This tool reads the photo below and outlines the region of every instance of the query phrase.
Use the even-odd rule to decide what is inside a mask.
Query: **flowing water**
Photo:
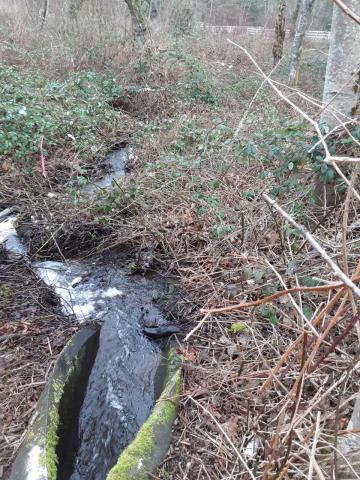
[[[95,320],[102,323],[97,354],[91,370],[75,433],[77,438],[69,442],[70,448],[63,448],[59,462],[58,480],[104,480],[109,470],[116,462],[121,452],[132,440],[148,416],[161,390],[165,372],[165,347],[163,339],[151,340],[143,335],[142,328],[166,325],[166,321],[156,303],[166,289],[165,284],[156,279],[152,280],[144,277],[128,276],[122,268],[101,262],[67,262],[43,261],[30,264],[37,276],[54,289],[60,300],[64,315],[75,315],[79,322]],[[0,223],[0,240],[13,255],[26,257],[26,251],[16,235],[16,217],[11,217]],[[109,156],[112,172],[95,185],[84,189],[88,194],[99,188],[107,188],[123,174],[127,150],[123,149]]]
[[[118,150],[113,151],[108,157],[107,161],[108,161],[109,172],[102,177],[99,181],[87,185],[83,188],[83,192],[91,193],[102,189],[106,189],[111,187],[112,183],[120,178],[125,175],[125,167],[126,161],[129,155],[129,149],[125,147]]]
[[[89,379],[80,415],[78,430],[79,452],[66,452],[72,459],[67,458],[63,465],[74,464],[74,469],[70,480],[100,480],[105,478],[108,471],[115,464],[120,452],[131,442],[140,427],[149,415],[161,388],[163,376],[165,350],[161,340],[155,342],[145,337],[142,332],[143,327],[155,325],[166,325],[166,321],[155,304],[161,294],[159,283],[145,278],[128,277],[120,268],[99,263],[84,265],[73,261],[67,265],[55,262],[38,262],[32,266],[35,272],[47,283],[53,287],[60,298],[64,313],[73,313],[82,321],[96,318],[102,322],[98,352]],[[69,471],[62,471],[60,463],[59,480],[69,479]]]

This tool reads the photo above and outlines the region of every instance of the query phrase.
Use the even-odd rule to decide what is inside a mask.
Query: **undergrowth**
[[[26,167],[29,172],[39,155],[39,146],[42,138],[46,158],[57,149],[66,149],[87,158],[104,153],[104,144],[108,143],[107,139],[120,121],[120,115],[110,105],[112,100],[123,95],[122,87],[110,76],[87,71],[72,73],[64,81],[47,79],[37,71],[29,71],[14,67],[0,67],[0,87],[1,91],[0,110],[0,161],[12,161],[15,167]]]

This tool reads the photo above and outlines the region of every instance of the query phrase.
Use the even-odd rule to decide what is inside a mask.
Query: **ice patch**
[[[0,245],[4,245],[6,250],[15,255],[20,256],[26,256],[26,250],[19,240],[17,233],[15,228],[17,219],[16,217],[12,216],[0,222]]]
[[[79,321],[83,321],[97,318],[106,312],[102,298],[104,292],[98,290],[96,286],[89,282],[80,283],[83,279],[84,272],[79,265],[74,262],[68,265],[59,262],[49,261],[37,262],[33,264],[34,272],[49,286],[53,287],[61,302],[62,310],[65,315],[69,315],[74,314]],[[110,289],[113,297],[116,293],[112,291],[117,289]]]
[[[112,288],[109,288],[105,291],[103,292],[102,296],[105,298],[113,298],[117,296],[122,296],[123,294],[123,292],[114,287],[110,287]]]

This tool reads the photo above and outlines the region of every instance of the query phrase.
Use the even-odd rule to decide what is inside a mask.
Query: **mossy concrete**
[[[177,365],[170,365],[168,378],[162,393],[156,403],[150,416],[141,428],[133,441],[122,453],[117,463],[111,470],[108,475],[106,480],[148,480],[149,474],[160,464],[164,457],[170,444],[172,427],[176,417],[181,385],[181,368]]]
[[[71,339],[58,358],[50,378],[41,395],[23,441],[13,464],[9,480],[22,480],[28,478],[39,480],[56,480],[58,467],[57,449],[58,443],[58,437],[57,433],[60,419],[59,412],[59,407],[66,384],[72,381],[76,381],[77,376],[81,374],[80,360],[85,350],[96,334],[96,329],[89,327],[80,331]]]
[[[50,379],[45,388],[40,398],[35,412],[13,465],[9,480],[22,480],[28,478],[39,480],[57,480],[60,470],[58,454],[60,444],[59,433],[59,428],[62,424],[60,407],[69,385],[77,381],[82,373],[81,364],[84,353],[91,343],[95,333],[93,328],[87,328],[77,333],[59,356]],[[171,349],[168,358],[168,376],[161,394],[147,420],[140,429],[132,443],[123,451],[117,463],[108,474],[106,480],[147,480],[150,472],[154,471],[161,462],[165,455],[170,443],[172,426],[176,417],[181,385],[181,378],[180,357]]]

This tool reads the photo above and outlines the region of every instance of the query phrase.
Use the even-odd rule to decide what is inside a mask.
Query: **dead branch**
[[[333,0],[334,3],[347,15],[358,24],[360,25],[360,16],[358,15],[354,12],[341,0]]]
[[[305,227],[299,224],[272,199],[265,193],[263,196],[265,200],[279,212],[289,223],[301,233],[322,257],[328,264],[332,269],[335,275],[342,280],[344,284],[348,287],[360,298],[360,290],[353,282],[336,264],[314,238],[305,228]]]

